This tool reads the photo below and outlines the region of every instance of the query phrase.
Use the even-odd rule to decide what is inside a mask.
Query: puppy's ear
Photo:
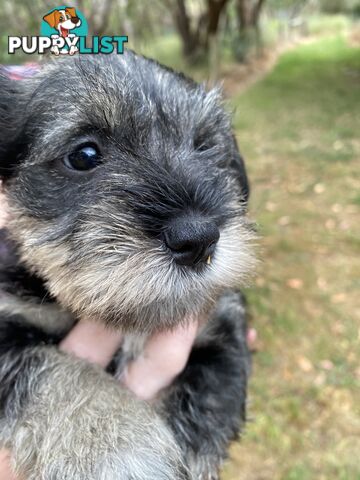
[[[68,7],[64,10],[72,16],[70,17],[77,17],[76,9],[72,7]]]
[[[19,103],[20,95],[19,82],[12,80],[0,73],[0,179],[5,180],[12,176],[20,157],[20,151],[24,143],[20,137],[22,119],[21,110]]]
[[[240,184],[243,197],[244,201],[247,202],[249,197],[250,191],[250,187],[246,171],[245,164],[244,160],[239,151],[237,143],[235,136],[233,136],[233,153],[232,158],[230,163],[230,167],[234,170],[237,178]]]
[[[53,28],[59,23],[59,12],[56,10],[54,10],[54,11],[44,16],[43,19],[45,21]]]

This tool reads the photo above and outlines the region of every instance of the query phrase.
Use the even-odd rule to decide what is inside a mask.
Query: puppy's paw
[[[20,477],[31,480],[189,480],[188,476],[182,462],[182,457],[170,430],[151,407],[137,400],[129,393],[121,389],[117,382],[98,369],[84,363],[64,360],[52,369],[51,375],[43,379],[41,387],[34,394],[12,432],[10,444],[13,453],[15,468]]]
[[[69,50],[69,54],[72,55],[73,55],[79,51],[79,49],[75,46],[71,46]]]
[[[59,48],[57,46],[53,46],[50,50],[52,54],[53,54],[57,56],[59,56],[60,52]]]

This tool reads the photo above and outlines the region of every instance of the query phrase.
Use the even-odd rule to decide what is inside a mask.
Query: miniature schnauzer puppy
[[[9,208],[9,219],[0,239],[0,446],[10,448],[17,474],[29,480],[162,480],[216,479],[229,442],[237,436],[244,420],[249,358],[246,342],[244,301],[237,288],[253,268],[252,242],[253,229],[246,217],[248,186],[245,169],[217,90],[211,91],[149,59],[128,52],[121,56],[103,55],[56,59],[33,78],[19,82],[0,77],[0,175]],[[185,369],[152,406],[134,398],[117,380],[126,362],[140,355],[146,336],[175,327],[197,316],[202,325]],[[57,345],[80,318],[93,318],[126,333],[126,340],[107,372],[59,351]]]

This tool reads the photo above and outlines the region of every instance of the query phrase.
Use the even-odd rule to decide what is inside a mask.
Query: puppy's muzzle
[[[193,266],[203,262],[209,262],[216,249],[216,245],[219,239],[220,235],[219,229],[216,224],[212,221],[200,218],[181,218],[173,219],[164,232],[164,240],[166,245],[170,251],[176,263],[180,265]]]

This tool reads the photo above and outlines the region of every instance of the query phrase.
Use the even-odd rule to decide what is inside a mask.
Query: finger
[[[7,450],[3,449],[1,450],[0,451],[0,480],[16,480],[16,478],[12,471],[10,463],[10,452]]]
[[[5,197],[3,193],[1,193],[1,182],[0,184],[0,228],[1,228],[5,225],[6,221],[7,213],[7,208],[6,201]]]
[[[88,320],[80,320],[60,344],[60,349],[77,357],[99,365],[105,368],[111,361],[113,357],[121,345],[123,338],[122,333],[113,330],[100,323]]]
[[[254,348],[255,345],[257,341],[257,333],[256,329],[252,328],[249,328],[247,332],[247,341],[249,348]]]
[[[175,378],[182,372],[187,363],[199,326],[196,320],[191,319],[185,326],[181,325],[171,332],[159,333],[150,338],[145,347],[143,354],[133,362],[127,366],[122,376],[121,381],[134,393],[140,398],[147,400],[152,400],[164,388],[170,385]]]

